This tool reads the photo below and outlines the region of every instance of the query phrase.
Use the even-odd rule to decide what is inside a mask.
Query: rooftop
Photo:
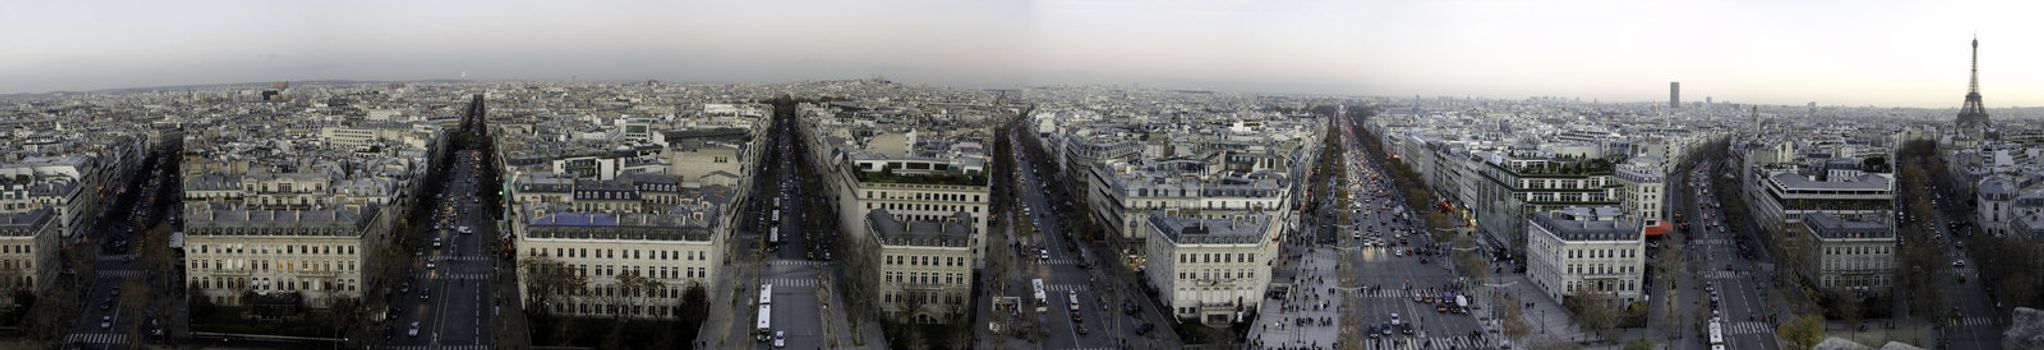
[[[1813,234],[1824,239],[1867,239],[1894,238],[1894,232],[1886,223],[1878,221],[1858,220],[1825,213],[1813,213],[1803,215],[1803,221]]]
[[[1617,241],[1638,240],[1643,237],[1642,228],[1628,220],[1622,220],[1622,211],[1613,207],[1570,207],[1559,211],[1535,213],[1531,220],[1536,226],[1552,234],[1563,241]]]
[[[1259,242],[1265,238],[1264,234],[1274,221],[1268,214],[1255,214],[1238,215],[1222,219],[1210,219],[1165,215],[1152,215],[1149,219],[1152,225],[1171,241],[1177,244],[1250,244]]]
[[[952,247],[960,248],[968,246],[973,228],[971,224],[973,219],[969,213],[961,211],[942,221],[900,220],[885,209],[875,209],[868,213],[868,222],[883,244],[901,246]]]

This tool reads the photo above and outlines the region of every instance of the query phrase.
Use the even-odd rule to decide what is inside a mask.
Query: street
[[[1414,348],[1441,349],[1489,346],[1492,336],[1486,334],[1474,310],[1462,309],[1451,296],[1475,297],[1475,286],[1448,269],[1450,252],[1447,242],[1433,242],[1430,233],[1424,231],[1424,214],[1410,212],[1402,195],[1406,192],[1390,184],[1384,166],[1369,158],[1352,126],[1345,123],[1340,127],[1347,176],[1329,185],[1323,204],[1321,222],[1337,223],[1337,211],[1348,211],[1349,221],[1327,226],[1319,236],[1300,237],[1295,244],[1314,246],[1313,252],[1326,250],[1329,241],[1337,242],[1332,248],[1348,252],[1356,274],[1353,288],[1339,289],[1345,296],[1355,300],[1362,308],[1344,315],[1351,315],[1341,327],[1360,329],[1367,339],[1354,339],[1363,342],[1366,349]],[[1347,187],[1351,206],[1344,208],[1334,194],[1340,192],[1334,187]],[[1330,271],[1335,266],[1312,266]],[[1345,107],[1341,115],[1342,120],[1348,120]]]
[[[1032,237],[1017,237],[1010,248],[1021,263],[1014,276],[995,276],[1006,279],[1009,287],[999,293],[1033,299],[1032,280],[1042,279],[1045,285],[1048,311],[1038,321],[1049,337],[1041,347],[1045,349],[1100,349],[1127,346],[1135,348],[1176,348],[1159,333],[1170,331],[1161,307],[1147,297],[1130,291],[1140,290],[1135,277],[1109,277],[1108,264],[1120,264],[1120,253],[1099,254],[1098,246],[1073,238],[1066,216],[1083,218],[1083,214],[1061,214],[1046,191],[1040,189],[1050,186],[1041,179],[1034,163],[1023,153],[1018,134],[1010,134],[1014,159],[1017,164],[1015,190],[1017,205],[1010,206],[1008,217],[1029,220],[1041,233]],[[1138,334],[1137,328],[1148,323],[1152,330]],[[1077,295],[1078,306],[1071,305],[1072,295]],[[1007,220],[1011,227],[1018,221]],[[1076,318],[1072,316],[1073,310],[1080,315]]]
[[[442,196],[421,204],[433,207],[434,223],[423,246],[412,248],[414,261],[409,262],[407,277],[396,292],[387,295],[387,301],[396,317],[386,322],[381,332],[390,348],[422,345],[439,346],[490,345],[494,340],[488,330],[498,312],[498,301],[490,285],[491,276],[499,272],[485,244],[498,231],[477,197],[481,155],[472,149],[455,152],[456,160]]]

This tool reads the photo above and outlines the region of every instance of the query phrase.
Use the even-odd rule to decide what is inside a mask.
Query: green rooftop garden
[[[877,172],[857,171],[859,181],[871,183],[890,183],[913,184],[976,186],[986,186],[989,178],[983,174],[975,173],[896,174],[890,168]]]

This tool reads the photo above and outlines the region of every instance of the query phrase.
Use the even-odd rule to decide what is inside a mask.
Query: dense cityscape
[[[963,84],[928,74],[831,74],[795,79],[584,79],[568,67],[563,80],[497,72],[487,77],[327,80],[265,75],[260,82],[61,90],[0,82],[0,112],[0,349],[732,349],[1771,350],[2044,349],[2044,108],[1990,105],[2002,63],[1977,34],[1917,54],[1966,63],[1967,87],[1939,87],[1942,105],[1928,108],[1800,102],[1880,89],[1851,87],[1819,94],[1788,85],[1757,95],[1704,72],[1687,82],[1614,68],[1626,92],[1582,94],[1557,84],[1552,95],[1438,94],[1439,86],[1325,84],[1293,93],[1231,85],[1116,78]],[[857,55],[906,48],[834,41],[829,30],[800,26],[805,45]],[[34,62],[0,59],[0,81],[49,66],[95,66],[53,54]],[[1189,58],[1152,72],[1228,71],[1237,67]],[[609,55],[595,45],[534,39],[535,47]],[[1144,48],[1101,44],[1084,54],[1136,58]],[[992,44],[949,48],[992,56],[1021,55]],[[1332,54],[1283,63],[1362,65]],[[1132,43],[1155,39],[1101,28],[1102,36]],[[855,65],[803,56],[788,66]],[[1032,13],[1051,19],[1068,4],[1052,1]],[[1258,47],[1321,46],[1316,37]],[[1506,57],[1534,72],[1550,61]],[[1036,35],[1065,28],[1023,20]],[[310,37],[349,44],[339,29]],[[1556,72],[1542,80],[1607,79]],[[306,74],[353,75],[310,64]],[[999,28],[1008,17],[966,17]],[[540,62],[576,67],[573,59],[549,56]],[[694,65],[682,73],[724,74]],[[1017,51],[1060,49],[1040,42]]]

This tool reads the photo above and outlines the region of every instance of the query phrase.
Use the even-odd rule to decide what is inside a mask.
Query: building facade
[[[1606,294],[1611,301],[1629,303],[1640,300],[1643,294],[1642,279],[1645,265],[1643,232],[1633,219],[1625,217],[1624,212],[1614,207],[1570,207],[1558,210],[1533,214],[1528,227],[1528,277],[1549,297],[1559,301],[1580,291]]]
[[[1805,277],[1827,291],[1848,291],[1871,294],[1884,294],[1889,291],[1893,280],[1897,243],[1894,230],[1884,217],[1849,217],[1820,213],[1804,215],[1802,222],[1812,240],[1815,254],[1809,255]]]
[[[1151,215],[1146,226],[1151,236],[1144,241],[1146,282],[1157,290],[1158,298],[1171,307],[1170,315],[1210,325],[1224,325],[1241,320],[1254,313],[1263,300],[1271,279],[1271,261],[1279,250],[1278,238],[1283,226],[1267,214],[1246,214],[1220,218],[1209,218],[1167,215]]]

